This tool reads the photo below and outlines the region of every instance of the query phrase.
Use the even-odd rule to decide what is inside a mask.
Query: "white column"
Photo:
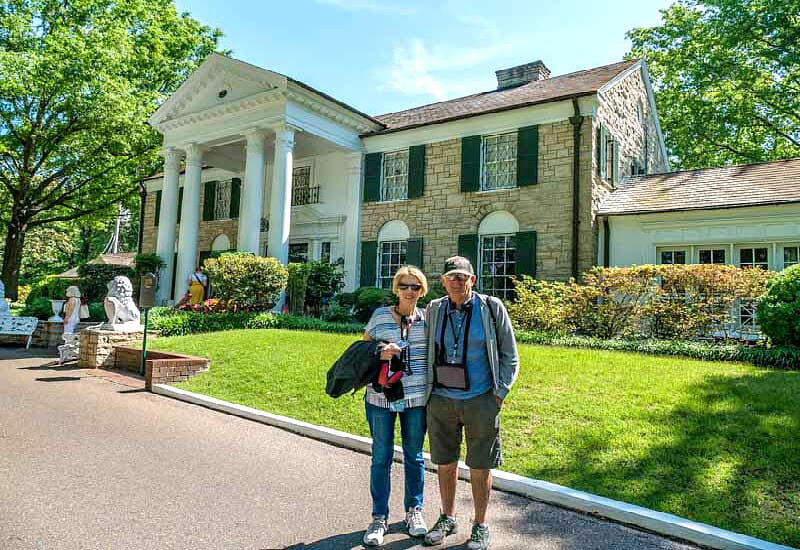
[[[186,169],[178,246],[178,256],[176,272],[175,293],[177,298],[184,295],[188,288],[188,281],[194,271],[197,258],[200,212],[200,198],[203,148],[194,143],[185,148],[186,154]]]
[[[288,261],[288,248],[291,207],[294,130],[291,126],[284,125],[275,128],[275,144],[270,209],[268,245],[268,253],[285,265]]]
[[[179,189],[179,176],[181,151],[174,149],[168,149],[161,152],[165,159],[163,185],[160,204],[160,215],[157,238],[157,245],[156,252],[165,265],[160,272],[160,279],[158,289],[158,303],[171,299],[170,292],[172,277],[175,268],[174,257]]]
[[[362,195],[361,190],[362,168],[363,155],[359,152],[347,153],[346,184],[346,192],[348,196],[346,220],[342,229],[343,235],[340,239],[338,256],[332,250],[332,261],[339,256],[344,257],[345,282],[344,291],[354,291],[360,272],[360,219]]]
[[[313,237],[310,242],[309,258],[310,260],[319,261],[321,258],[321,238],[317,237]]]
[[[237,245],[237,250],[259,254],[260,221],[262,216],[262,211],[265,165],[265,150],[266,136],[262,130],[254,130],[247,133],[245,176],[241,195]]]

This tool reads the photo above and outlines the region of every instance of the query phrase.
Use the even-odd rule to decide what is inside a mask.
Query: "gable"
[[[150,124],[157,127],[165,122],[241,101],[242,99],[274,90],[286,90],[287,78],[282,75],[233,59],[217,54],[211,54],[187,79],[170,98],[161,105],[149,120]]]

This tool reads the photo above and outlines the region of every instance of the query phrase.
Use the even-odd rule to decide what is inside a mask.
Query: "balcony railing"
[[[297,187],[292,189],[292,206],[315,204],[319,203],[319,186],[314,186],[312,187]]]

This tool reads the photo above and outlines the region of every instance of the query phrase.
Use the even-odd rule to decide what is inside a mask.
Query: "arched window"
[[[230,241],[226,234],[223,233],[217,236],[212,242],[211,247],[211,251],[225,251],[231,249]]]
[[[377,285],[383,288],[391,289],[393,276],[398,268],[406,263],[408,243],[410,233],[406,224],[399,220],[392,220],[384,224],[381,228],[378,235],[377,260]]]
[[[503,299],[511,298],[513,294],[513,288],[512,277],[517,273],[517,254],[515,236],[519,231],[519,225],[515,217],[507,211],[496,211],[487,215],[481,222],[479,228],[479,259],[478,264],[479,287],[485,292]]]

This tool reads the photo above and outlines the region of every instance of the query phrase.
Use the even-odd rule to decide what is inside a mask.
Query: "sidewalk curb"
[[[790,547],[769,542],[672,515],[625,503],[540,480],[533,479],[498,470],[493,470],[493,488],[605,518],[653,532],[708,547],[723,550],[795,550]],[[371,450],[371,439],[285,417],[162,384],[154,384],[152,389],[154,393],[277,427],[305,436],[369,454]],[[469,470],[463,462],[459,462],[459,478],[469,480]],[[402,448],[395,445],[394,461],[402,461]],[[436,470],[428,453],[424,453],[426,468]]]

